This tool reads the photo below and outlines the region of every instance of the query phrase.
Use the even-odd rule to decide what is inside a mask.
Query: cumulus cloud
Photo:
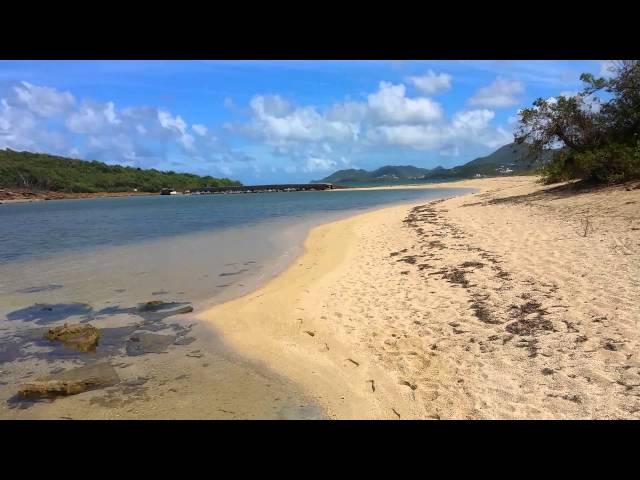
[[[67,127],[74,133],[82,133],[86,134],[99,132],[111,126],[117,126],[122,123],[115,111],[115,106],[111,101],[105,104],[101,104],[96,102],[84,102],[79,109],[70,113],[67,118],[66,123]]]
[[[451,89],[451,84],[452,76],[444,73],[437,74],[430,69],[427,73],[421,76],[411,76],[407,78],[407,81],[418,89],[421,93],[428,95],[432,95]]]
[[[358,128],[356,124],[349,122],[330,119],[320,114],[315,108],[310,106],[294,108],[289,102],[279,96],[259,96],[254,97],[250,103],[253,116],[249,130],[254,134],[263,138],[270,144],[274,146],[281,145],[291,142],[316,142],[326,140],[341,142],[358,139]]]
[[[368,113],[368,109],[367,105],[363,103],[350,101],[350,102],[339,103],[331,106],[327,113],[327,119],[333,121],[337,121],[351,123],[355,123],[363,121],[366,117]]]
[[[46,151],[52,153],[59,153],[66,148],[66,142],[64,136],[58,133],[39,128],[39,122],[43,119],[37,115],[26,105],[11,105],[6,98],[2,98],[0,102],[0,148],[10,148],[16,150],[29,150]]]
[[[0,148],[45,152],[81,158],[151,168],[169,168],[174,164],[188,165],[190,170],[206,174],[216,170],[216,162],[222,162],[226,165],[247,164],[246,155],[233,151],[209,132],[208,128],[199,124],[189,125],[183,117],[167,110],[149,106],[134,106],[119,110],[114,102],[101,102],[86,98],[79,105],[72,94],[44,86],[36,86],[23,81],[8,88],[6,97],[0,99]]]
[[[452,127],[457,130],[464,131],[475,132],[479,130],[486,129],[489,125],[490,121],[494,118],[495,114],[492,110],[482,109],[480,110],[472,110],[459,112],[454,115],[452,121]]]
[[[43,117],[50,117],[64,112],[71,108],[75,103],[75,99],[71,93],[67,92],[61,92],[53,88],[33,85],[23,80],[20,84],[14,87],[17,102],[24,105],[31,111]]]
[[[426,150],[434,149],[438,147],[442,144],[443,131],[440,127],[432,125],[385,125],[378,126],[368,131],[368,138],[371,142]]]
[[[420,150],[451,150],[453,144],[470,145],[474,144],[486,146],[503,145],[513,140],[511,134],[500,128],[492,128],[490,123],[496,114],[492,111],[484,109],[457,112],[448,123],[420,125],[411,125],[379,126],[373,129],[369,130],[367,139],[373,143],[400,146]]]
[[[179,115],[174,117],[169,112],[161,109],[158,113],[158,120],[161,126],[166,129],[174,131],[180,134],[185,134],[187,126],[186,122],[182,119]]]
[[[501,146],[513,141],[513,135],[503,128],[492,126],[496,113],[488,108],[478,108],[459,111],[447,119],[440,104],[425,96],[407,96],[406,85],[383,82],[379,83],[377,90],[365,96],[363,101],[347,101],[335,103],[322,110],[312,106],[299,106],[278,95],[256,95],[250,102],[250,117],[248,123],[229,125],[228,130],[235,133],[248,134],[261,140],[266,147],[270,147],[274,162],[271,166],[290,173],[330,170],[351,163],[346,159],[383,151],[391,152],[395,150],[432,151],[443,156],[458,156],[466,148]],[[429,71],[422,79],[422,91],[437,92],[450,87],[450,78]]]
[[[524,86],[521,82],[498,77],[494,82],[487,86],[479,89],[474,96],[470,98],[469,103],[474,106],[493,108],[501,108],[511,106],[520,102],[519,96],[524,92]]]
[[[440,105],[432,100],[425,97],[409,98],[405,96],[406,92],[406,87],[402,84],[395,85],[387,82],[380,82],[378,91],[368,96],[368,106],[373,119],[382,124],[414,124],[429,123],[440,119],[443,115],[443,111]]]

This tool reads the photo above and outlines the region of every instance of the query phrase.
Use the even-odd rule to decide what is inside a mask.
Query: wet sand
[[[420,205],[391,207],[315,228],[306,241],[304,255],[280,277],[245,297],[217,306],[198,316],[220,331],[230,346],[297,383],[332,418],[428,419],[465,418],[640,418],[640,336],[637,313],[640,309],[640,263],[638,257],[640,242],[640,189],[614,187],[578,193],[539,185],[532,176],[460,181],[454,185],[480,188],[475,194]]]
[[[48,327],[38,327],[3,338],[0,359],[0,418],[7,419],[313,419],[324,418],[321,409],[292,382],[258,363],[249,361],[228,348],[215,332],[195,320],[192,315],[177,315],[158,321],[131,323],[131,315],[110,315],[105,319],[89,323],[100,326],[101,337],[96,351],[80,354],[60,345],[51,352],[51,342],[41,340]],[[118,380],[116,385],[51,400],[28,401],[16,395],[18,383],[32,382],[35,378],[88,365],[99,365],[110,364],[115,370]]]

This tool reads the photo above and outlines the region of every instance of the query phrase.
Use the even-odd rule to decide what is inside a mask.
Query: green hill
[[[540,163],[547,161],[552,156],[552,151],[545,152],[542,157],[534,158],[529,155],[526,146],[512,143],[504,146],[487,156],[475,159],[463,165],[448,169],[440,166],[430,169],[420,168],[412,166],[385,166],[372,171],[350,169],[338,171],[317,182],[340,184],[388,183],[393,182],[401,183],[439,179],[455,179],[472,178],[478,176],[492,176],[525,174],[532,173]]]
[[[535,158],[530,156],[527,145],[520,145],[514,143],[503,146],[488,156],[475,159],[461,166],[451,168],[448,172],[457,177],[466,178],[473,177],[477,175],[489,176],[493,176],[509,174],[514,175],[530,173],[535,170],[537,166],[546,161],[551,157],[552,151],[545,152],[544,156]]]
[[[241,185],[241,183],[224,178],[217,178],[169,171],[164,172],[153,169],[144,169],[107,164],[96,161],[87,161],[30,152],[18,152],[7,149],[0,151],[0,188],[27,188],[37,190],[81,193],[88,192],[121,192],[137,190],[143,192],[158,192],[163,188],[172,188],[178,190],[184,190],[197,187],[214,186]]]

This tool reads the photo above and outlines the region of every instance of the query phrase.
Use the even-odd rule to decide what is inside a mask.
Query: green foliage
[[[572,152],[568,150],[564,150],[542,169],[542,174],[548,184],[578,178],[591,180],[603,183],[616,183],[635,178],[640,178],[640,142],[635,146],[614,143],[587,150],[583,152]]]
[[[573,179],[581,179],[599,182],[616,183],[640,177],[640,61],[620,61],[611,68],[612,78],[596,78],[590,74],[582,74],[581,79],[585,84],[584,88],[578,95],[568,98],[562,96],[552,100],[537,99],[532,106],[520,112],[520,122],[515,140],[519,144],[526,144],[534,152],[544,151],[560,143],[564,146],[542,168],[543,177],[548,183]],[[611,98],[605,102],[601,101],[594,95],[600,91],[606,91]]]
[[[161,172],[154,169],[144,170],[139,168],[110,165],[101,162],[78,160],[44,154],[25,152],[16,152],[8,149],[0,151],[0,188],[25,188],[77,193],[92,192],[121,192],[137,190],[143,192],[158,192],[163,188],[173,188],[177,190],[185,190],[199,187],[241,185],[240,183],[226,178],[221,179],[208,176],[203,177],[187,173]]]

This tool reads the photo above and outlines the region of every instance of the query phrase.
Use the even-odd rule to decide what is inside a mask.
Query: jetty
[[[241,186],[204,187],[192,189],[188,192],[191,194],[227,194],[250,193],[273,192],[309,191],[321,191],[335,188],[333,184],[327,183],[315,183],[311,184],[283,184],[263,185]]]

